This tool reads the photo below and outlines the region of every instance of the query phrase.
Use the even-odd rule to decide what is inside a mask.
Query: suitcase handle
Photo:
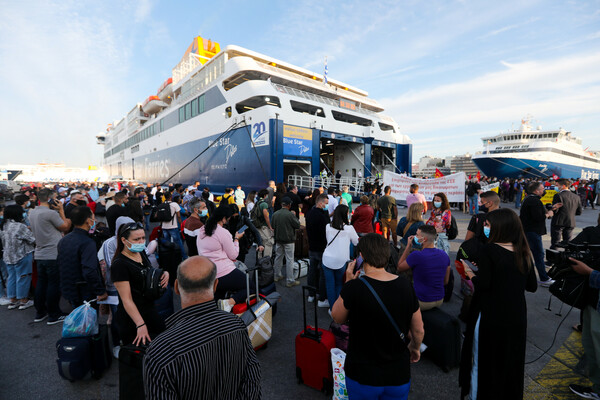
[[[301,334],[302,337],[306,337],[320,342],[322,333],[318,330],[317,307],[317,302],[315,297],[314,306],[314,313],[315,319],[314,332],[307,324],[307,320],[306,307],[307,297],[306,292],[311,291],[316,294],[318,290],[314,287],[310,286],[302,286],[303,302],[303,310],[304,328]]]
[[[253,271],[255,275],[256,290],[255,294],[258,302],[259,294],[258,272],[258,268],[256,266],[253,268],[248,268],[246,271],[246,278],[247,298],[246,303],[249,310],[251,308],[250,303],[251,294],[250,291],[250,275]]]

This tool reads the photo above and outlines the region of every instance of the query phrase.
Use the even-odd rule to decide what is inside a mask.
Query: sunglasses
[[[122,228],[121,235],[122,237],[127,231],[134,230],[144,229],[144,225],[142,223],[138,222],[133,222],[135,223],[129,223],[123,226],[127,227],[124,230],[122,225],[120,229],[118,230],[121,230]]]

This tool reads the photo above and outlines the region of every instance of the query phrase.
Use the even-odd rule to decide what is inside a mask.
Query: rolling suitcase
[[[460,364],[461,348],[461,328],[459,320],[438,308],[433,309],[422,312],[425,334],[423,341],[427,346],[427,350],[423,354],[429,358],[445,372]]]
[[[332,393],[333,387],[333,377],[330,350],[335,347],[335,339],[333,334],[329,331],[318,328],[317,313],[317,301],[314,302],[315,323],[314,328],[307,325],[306,310],[306,298],[307,294],[317,292],[315,288],[308,286],[303,286],[303,306],[304,326],[302,331],[296,337],[295,342],[296,364],[296,375],[299,382],[328,394]]]
[[[108,325],[104,324],[100,324],[98,334],[88,338],[90,341],[90,345],[92,356],[92,376],[97,379],[101,377],[104,371],[110,367],[112,362],[113,356],[111,346],[109,340],[109,334],[110,330]]]
[[[56,360],[59,373],[61,377],[72,382],[83,379],[89,376],[92,370],[91,343],[88,337],[76,337],[74,338],[61,338],[56,344],[58,359]]]
[[[122,400],[145,400],[143,378],[143,361],[146,351],[146,347],[131,345],[125,345],[120,348],[119,353],[119,398]]]
[[[305,226],[300,226],[300,228],[296,231],[296,235],[294,251],[294,258],[298,259],[301,258],[308,258],[308,250],[309,252],[308,243],[308,239]]]

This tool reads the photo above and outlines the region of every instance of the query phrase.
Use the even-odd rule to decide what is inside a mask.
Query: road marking
[[[562,345],[556,352],[552,358],[534,379],[526,379],[530,383],[526,386],[524,397],[527,400],[571,400],[578,397],[571,392],[569,388],[569,384],[577,384],[587,386],[591,386],[590,380],[577,372],[577,367],[583,355],[583,347],[581,343],[581,334],[577,332],[572,332]]]

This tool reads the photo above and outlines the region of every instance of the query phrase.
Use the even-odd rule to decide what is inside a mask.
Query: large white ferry
[[[172,72],[172,76],[161,85],[156,94],[148,97],[144,103],[135,105],[123,118],[109,125],[106,131],[97,136],[98,142],[104,145],[104,167],[110,178],[152,183],[173,182],[190,183],[198,181],[218,191],[232,185],[240,184],[249,189],[263,188],[270,179],[280,182],[291,176],[315,177],[324,168],[332,174],[339,170],[345,177],[367,177],[379,174],[386,170],[411,173],[412,146],[408,137],[401,134],[397,124],[392,118],[382,115],[383,108],[364,91],[327,77],[237,46],[228,46],[222,50],[218,44],[197,36]]]
[[[528,116],[522,120],[520,128],[494,136],[482,138],[484,147],[484,151],[473,156],[472,160],[481,171],[487,176],[516,178],[520,177],[543,178],[557,177],[570,178],[595,179],[599,178],[600,172],[600,152],[593,152],[583,148],[580,139],[561,128],[557,130],[544,130],[540,127],[533,129],[530,123],[532,118]]]

